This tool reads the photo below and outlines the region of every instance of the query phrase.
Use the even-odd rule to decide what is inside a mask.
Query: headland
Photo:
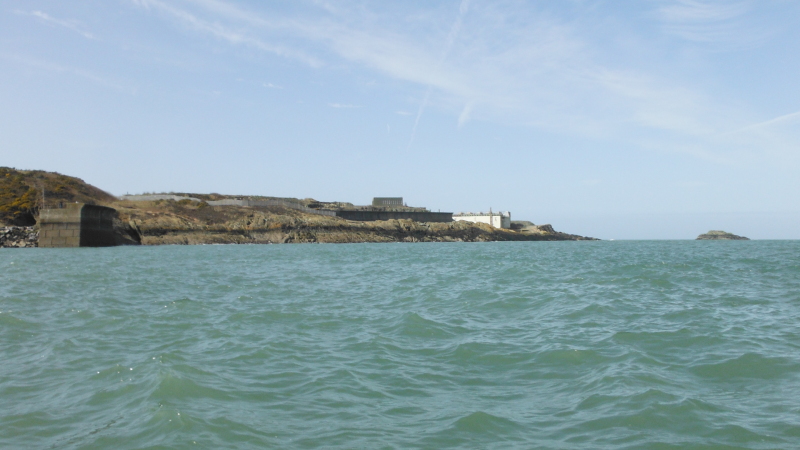
[[[261,196],[238,196],[215,194],[175,193],[116,197],[77,178],[45,171],[23,171],[0,167],[0,226],[34,227],[26,230],[28,243],[32,234],[38,234],[42,228],[41,212],[64,207],[75,202],[115,209],[115,214],[109,218],[117,243],[134,245],[197,244],[347,243],[376,242],[463,242],[596,240],[592,238],[555,231],[551,225],[536,225],[526,221],[524,226],[496,227],[489,223],[500,223],[504,213],[488,213],[488,223],[454,220],[451,213],[442,213],[403,204],[378,204],[359,206],[344,202],[323,202],[312,199],[281,198]],[[483,220],[484,216],[476,215],[469,220]]]

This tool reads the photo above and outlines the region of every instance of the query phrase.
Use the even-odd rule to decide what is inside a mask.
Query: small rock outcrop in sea
[[[33,247],[38,247],[38,233],[34,227],[19,227],[13,226],[11,227],[0,227],[0,247],[16,248]]]
[[[716,230],[712,230],[704,234],[699,235],[695,240],[749,240],[749,238],[732,234],[728,232]]]

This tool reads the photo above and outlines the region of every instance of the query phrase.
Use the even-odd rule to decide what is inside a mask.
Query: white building
[[[478,213],[463,213],[453,214],[453,221],[466,221],[478,223],[485,223],[497,228],[510,228],[511,220],[510,212],[491,212],[486,213],[482,212]]]

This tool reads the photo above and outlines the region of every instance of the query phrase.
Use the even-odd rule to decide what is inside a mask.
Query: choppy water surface
[[[800,241],[706,242],[605,242],[215,246],[93,249],[0,249],[0,448],[547,448],[748,449],[799,448],[800,440]]]

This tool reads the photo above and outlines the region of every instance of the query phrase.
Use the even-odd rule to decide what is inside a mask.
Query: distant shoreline
[[[349,220],[330,213],[336,208],[359,213],[367,210],[348,203],[254,196],[238,197],[215,194],[147,194],[134,201],[118,198],[77,178],[46,171],[22,171],[0,167],[0,187],[4,194],[0,203],[0,225],[33,226],[39,222],[38,210],[57,208],[66,204],[80,203],[110,207],[117,211],[118,218],[113,221],[119,242],[147,245],[181,244],[185,245],[210,244],[343,243],[378,242],[477,242],[500,241],[572,241],[597,239],[555,231],[551,225],[535,225],[527,221],[515,229],[494,227],[488,224],[463,221],[424,222],[401,218],[369,221]],[[385,209],[388,216],[435,217],[439,214],[420,208],[398,206]]]

